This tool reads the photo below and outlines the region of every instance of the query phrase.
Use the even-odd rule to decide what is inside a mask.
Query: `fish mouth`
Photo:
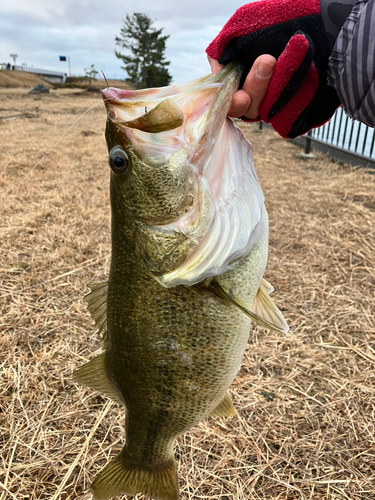
[[[181,285],[193,285],[205,279],[222,273],[232,261],[248,254],[252,246],[259,238],[267,226],[267,215],[264,205],[264,197],[257,178],[252,157],[252,147],[242,133],[227,116],[232,98],[238,87],[242,69],[239,65],[230,64],[215,75],[209,75],[184,85],[173,85],[169,87],[141,90],[124,90],[109,88],[102,91],[109,119],[123,130],[133,148],[137,148],[144,157],[155,152],[155,148],[165,149],[167,155],[182,149],[186,154],[185,161],[194,180],[194,203],[176,219],[168,223],[167,219],[147,219],[151,230],[181,234],[194,243],[184,262],[172,271],[153,277],[166,288]]]
[[[157,88],[137,90],[126,90],[109,87],[102,91],[102,96],[110,120],[125,127],[151,133],[165,132],[179,127],[188,120],[189,124],[202,125],[208,114],[215,114],[217,119],[223,121],[229,109],[231,97],[238,86],[242,71],[242,67],[236,63],[231,63],[215,75],[207,75],[186,84]],[[204,125],[205,131],[213,127],[208,123]]]

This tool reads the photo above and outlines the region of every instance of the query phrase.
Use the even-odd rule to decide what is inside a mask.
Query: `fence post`
[[[312,131],[310,130],[307,135],[306,137],[305,152],[306,155],[310,154],[311,150],[311,142]]]

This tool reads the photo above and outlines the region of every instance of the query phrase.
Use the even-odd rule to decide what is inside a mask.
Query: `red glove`
[[[332,54],[323,22],[319,0],[261,0],[243,6],[237,10],[206,50],[207,54],[224,65],[236,60],[244,65],[240,89],[243,84],[249,71],[257,57],[263,54],[269,54],[275,57],[277,61],[266,96],[260,107],[260,116],[255,120],[242,117],[245,121],[263,121],[270,124],[283,138],[294,138],[326,122],[340,104],[336,91],[327,85],[328,58]]]

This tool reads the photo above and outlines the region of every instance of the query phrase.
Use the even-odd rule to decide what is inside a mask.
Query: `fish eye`
[[[128,168],[129,158],[126,152],[120,147],[116,146],[110,151],[109,156],[109,164],[112,170],[117,174],[121,174],[125,172]]]

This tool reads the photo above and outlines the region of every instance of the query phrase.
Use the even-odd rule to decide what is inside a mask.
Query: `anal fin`
[[[114,401],[123,405],[123,403],[117,393],[110,381],[106,372],[105,359],[106,352],[104,352],[79,368],[73,375],[73,380],[82,385],[93,389],[107,396]]]
[[[134,495],[138,493],[142,493],[148,497],[155,498],[162,500],[178,500],[179,495],[178,490],[177,472],[176,463],[173,457],[163,468],[159,467],[153,470],[138,469],[127,461],[122,450],[104,469],[95,480],[91,486],[91,490],[96,500],[105,500],[121,494]]]
[[[230,396],[228,392],[227,392],[217,407],[211,412],[210,416],[215,417],[232,417],[236,415],[237,415],[236,409],[234,407]]]

